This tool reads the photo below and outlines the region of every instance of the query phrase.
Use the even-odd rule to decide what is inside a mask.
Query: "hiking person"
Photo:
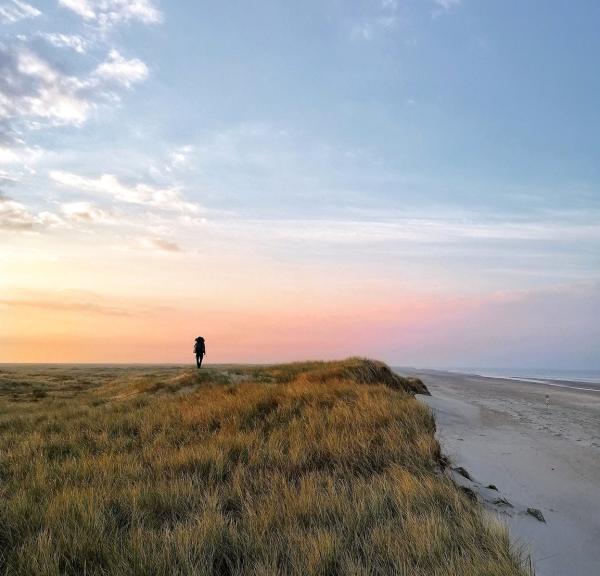
[[[203,358],[206,353],[205,342],[203,337],[200,336],[195,339],[194,351],[196,358],[197,368],[200,369],[201,367]]]

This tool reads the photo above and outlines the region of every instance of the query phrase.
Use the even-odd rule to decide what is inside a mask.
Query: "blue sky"
[[[593,351],[600,332],[586,321],[600,310],[600,132],[598,55],[600,51],[600,5],[593,1],[528,3],[514,1],[416,0],[269,2],[199,2],[136,0],[0,0],[0,232],[5,270],[0,286],[7,307],[23,298],[45,303],[63,298],[63,290],[94,292],[93,299],[110,303],[134,290],[149,300],[195,297],[176,287],[162,295],[155,274],[140,285],[121,272],[142,263],[177,274],[197,270],[186,281],[205,285],[198,298],[205,303],[230,282],[248,282],[259,295],[266,289],[255,277],[257,269],[296,307],[312,309],[308,293],[324,306],[357,292],[366,307],[393,302],[395,294],[420,295],[431,301],[472,298],[479,302],[524,301],[511,327],[530,315],[533,333],[549,331],[543,320],[562,301],[567,318],[551,329],[569,334],[569,343],[554,335],[547,348],[524,355],[508,346],[500,359],[489,351],[510,334],[511,323],[484,349],[469,357],[470,344],[456,352],[456,365],[486,363],[527,365],[548,363],[562,349],[560,365],[597,365]],[[424,351],[390,339],[384,350],[389,360],[403,361],[402,345],[416,362],[447,365],[454,357],[439,344]],[[45,250],[70,274],[54,281],[34,275]],[[115,277],[105,282],[75,247],[95,249]],[[15,266],[15,250],[29,263],[27,272]],[[446,335],[447,327],[427,326],[428,334]],[[214,265],[210,279],[203,275],[208,261]],[[239,307],[249,311],[257,302],[251,299]],[[372,345],[373,355],[382,347],[379,340]]]

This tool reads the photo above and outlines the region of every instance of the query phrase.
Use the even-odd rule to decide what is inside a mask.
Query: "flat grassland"
[[[384,364],[358,359],[332,363],[303,363],[266,367],[224,366],[196,369],[162,366],[0,366],[0,574],[5,575],[287,575],[404,575],[521,576],[528,573],[519,552],[512,549],[506,529],[486,517],[479,507],[440,473],[440,455],[432,413],[412,395],[420,383],[396,377]]]

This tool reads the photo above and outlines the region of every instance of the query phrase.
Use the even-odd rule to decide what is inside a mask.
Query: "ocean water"
[[[465,375],[474,375],[492,378],[501,378],[545,385],[600,393],[600,370],[560,369],[537,369],[462,367],[436,367],[435,370]],[[394,367],[394,370],[401,374],[412,371],[418,374],[419,370],[414,368],[404,369],[400,367]]]
[[[589,383],[600,384],[600,370],[580,370],[576,369],[566,370],[549,369],[487,368],[465,368],[464,372],[485,376],[507,378],[530,380],[559,381]]]

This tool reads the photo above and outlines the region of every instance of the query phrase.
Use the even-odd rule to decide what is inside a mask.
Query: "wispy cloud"
[[[35,163],[39,159],[43,152],[38,148],[31,148],[23,145],[17,142],[13,142],[13,146],[4,146],[0,144],[0,165],[27,165]]]
[[[69,48],[80,54],[84,54],[89,47],[90,41],[82,36],[74,34],[49,33],[38,33],[39,36],[54,46],[60,48]]]
[[[23,33],[20,27],[13,33],[8,32],[0,43],[0,162],[18,164],[20,157],[33,148],[29,140],[38,138],[42,130],[60,127],[81,128],[91,117],[120,102],[120,92],[147,79],[150,74],[147,65],[137,57],[124,57],[114,44],[114,35],[109,32],[117,24],[129,23],[156,24],[162,20],[162,14],[151,0],[58,0],[61,6],[80,16],[85,24],[78,33],[65,33],[61,31],[41,30]],[[11,23],[41,15],[41,11],[22,0],[8,0],[0,5],[0,23]],[[88,54],[92,49],[96,53],[107,50],[107,60],[93,66]],[[73,57],[54,58],[48,45],[73,51]],[[27,159],[23,158],[21,164],[25,165]]]
[[[7,197],[0,195],[0,230],[28,230],[32,229],[36,222],[36,218],[31,214],[23,204],[14,201]]]
[[[462,0],[434,0],[436,6],[438,11],[442,11],[447,12],[459,6],[462,2]]]
[[[69,76],[57,70],[41,57],[26,48],[9,48],[0,44],[0,118],[14,121],[20,126],[35,127],[35,123],[46,122],[52,125],[78,125],[85,121],[93,104],[80,93],[85,84],[76,77]]]
[[[391,243],[411,243],[426,246],[434,244],[471,244],[476,241],[493,243],[519,241],[536,243],[543,241],[553,241],[559,237],[562,242],[573,241],[600,241],[600,229],[589,220],[589,215],[582,214],[575,218],[564,222],[548,221],[542,219],[525,221],[521,220],[485,220],[484,215],[473,215],[460,218],[449,216],[430,217],[408,216],[394,219],[360,220],[296,219],[274,220],[224,220],[212,223],[212,227],[219,227],[230,238],[250,237],[257,238],[267,237],[274,241],[280,240],[348,245],[361,245]]]
[[[23,19],[39,17],[43,13],[33,6],[20,0],[10,0],[7,2],[0,5],[0,23],[7,24],[11,24]]]
[[[22,203],[16,201],[9,197],[5,196],[0,191],[0,231],[16,232],[31,231],[59,226],[63,223],[60,217],[50,212],[44,211],[37,213],[33,211]]]
[[[0,306],[11,308],[31,308],[42,309],[51,311],[87,313],[112,316],[128,316],[132,313],[126,309],[97,302],[91,301],[79,301],[64,297],[61,299],[0,299]]]
[[[18,177],[13,174],[10,173],[3,170],[0,170],[0,185],[4,185],[8,184],[12,185],[18,182]]]
[[[104,174],[96,178],[88,177],[68,172],[58,171],[51,171],[49,177],[55,182],[64,186],[83,192],[106,195],[120,202],[141,205],[160,210],[173,211],[184,213],[200,213],[200,208],[197,204],[186,201],[178,188],[160,188],[144,183],[139,183],[132,185],[127,185],[121,182],[114,174]]]
[[[60,212],[66,219],[77,222],[88,223],[105,223],[112,222],[113,219],[110,213],[88,202],[79,201],[65,203],[60,206]]]
[[[145,24],[156,24],[162,21],[162,14],[151,0],[59,0],[59,4],[63,7],[70,10],[87,22],[96,24],[101,27],[106,28],[136,20]]]
[[[351,35],[354,39],[368,41],[372,39],[380,33],[395,28],[397,21],[397,17],[398,5],[397,0],[383,0],[377,5],[376,12],[365,17],[358,22],[352,25],[351,30]]]
[[[175,253],[182,252],[182,250],[179,245],[175,242],[164,238],[156,237],[144,237],[139,239],[139,243],[142,247],[156,251],[161,252]]]
[[[35,309],[44,312],[55,313],[63,319],[65,314],[75,313],[78,317],[82,314],[93,316],[122,317],[148,316],[154,314],[168,312],[170,307],[163,305],[142,302],[138,299],[134,300],[120,298],[110,294],[102,294],[92,290],[74,289],[52,290],[46,291],[21,289],[16,291],[5,292],[0,295],[0,308],[18,310],[23,309],[31,312]]]
[[[113,49],[109,54],[108,60],[97,67],[92,76],[111,83],[121,84],[129,89],[135,83],[145,80],[148,76],[148,69],[145,63],[136,58],[130,59],[124,58],[117,50]]]
[[[20,182],[23,178],[35,173],[35,168],[36,164],[43,156],[43,151],[38,148],[31,148],[25,145],[17,139],[11,139],[12,135],[8,134],[5,138],[10,145],[0,145],[0,184],[5,185],[14,185]]]
[[[170,152],[169,157],[169,161],[165,169],[170,172],[175,169],[179,169],[184,167],[189,164],[190,158],[193,152],[193,147],[189,145],[184,145],[186,146],[181,146]]]
[[[39,128],[44,123],[54,126],[68,125],[79,126],[85,122],[102,97],[106,96],[115,85],[130,87],[135,83],[145,80],[148,75],[148,67],[140,59],[125,59],[115,50],[111,50],[106,61],[102,63],[88,76],[71,76],[59,70],[42,57],[26,47],[8,48],[0,44],[0,70],[2,74],[0,81],[0,117],[13,123],[17,132],[23,128]]]
[[[183,145],[175,148],[167,152],[164,160],[150,166],[149,171],[153,178],[162,179],[169,175],[194,168],[194,158],[196,151],[195,147],[190,145]]]

